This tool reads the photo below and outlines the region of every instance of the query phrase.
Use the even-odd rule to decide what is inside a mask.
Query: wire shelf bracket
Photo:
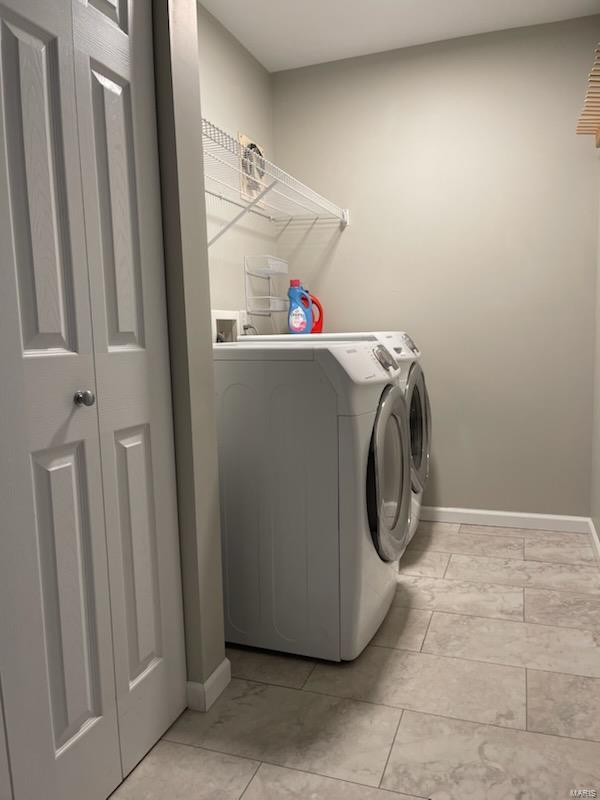
[[[338,222],[343,230],[349,223],[349,211],[336,205],[278,167],[255,150],[246,147],[203,117],[202,131],[205,183],[205,191],[209,195],[237,206],[241,210],[209,240],[209,247],[249,212],[270,221],[287,223],[296,220],[329,220]]]
[[[208,242],[208,248],[223,235],[243,217],[247,213],[253,210],[274,186],[276,185],[277,181],[273,181],[270,185],[264,188],[248,205],[243,207],[241,211],[231,220],[222,227]],[[228,198],[221,198],[226,200]]]

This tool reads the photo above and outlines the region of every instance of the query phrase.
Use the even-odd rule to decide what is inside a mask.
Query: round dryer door
[[[431,431],[431,415],[429,398],[422,369],[418,363],[414,363],[410,369],[406,390],[406,402],[409,414],[410,442],[412,473],[412,484],[414,491],[418,492],[424,490],[429,476]]]
[[[373,430],[367,473],[367,503],[369,524],[375,546],[381,558],[386,561],[394,561],[401,555],[406,544],[411,518],[411,472],[410,439],[407,409],[402,390],[397,386],[388,386],[383,392]]]

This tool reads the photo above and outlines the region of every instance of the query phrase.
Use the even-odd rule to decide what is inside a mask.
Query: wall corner
[[[224,636],[215,404],[211,337],[210,298],[202,153],[196,0],[153,0],[153,16],[156,95],[171,369],[186,650],[188,682],[204,684],[224,660]]]

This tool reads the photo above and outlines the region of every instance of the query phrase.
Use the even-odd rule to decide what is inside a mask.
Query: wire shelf
[[[259,150],[243,145],[231,136],[204,118],[202,124],[205,182],[205,189],[208,194],[226,201],[240,208],[240,212],[211,239],[209,246],[248,211],[271,221],[284,222],[300,219],[312,220],[319,219],[337,220],[344,227],[349,223],[349,212],[323,197],[263,157]]]
[[[258,316],[270,316],[274,312],[284,312],[288,311],[288,302],[287,298],[271,295],[257,295],[248,298],[247,307],[247,313]]]
[[[251,255],[244,258],[246,309],[249,314],[259,316],[271,316],[276,312],[283,312],[288,310],[288,298],[276,294],[274,280],[279,276],[287,275],[288,271],[287,261],[270,255]],[[253,284],[258,284],[262,289],[260,294],[255,294]]]
[[[288,275],[288,261],[271,255],[252,255],[250,256],[245,256],[245,268],[246,274],[260,278],[270,278],[274,276]]]

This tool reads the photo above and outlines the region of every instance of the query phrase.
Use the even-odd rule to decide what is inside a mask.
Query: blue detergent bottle
[[[310,333],[313,325],[312,302],[309,293],[301,285],[300,280],[292,279],[288,291],[289,304],[288,321],[289,334],[297,334]]]

